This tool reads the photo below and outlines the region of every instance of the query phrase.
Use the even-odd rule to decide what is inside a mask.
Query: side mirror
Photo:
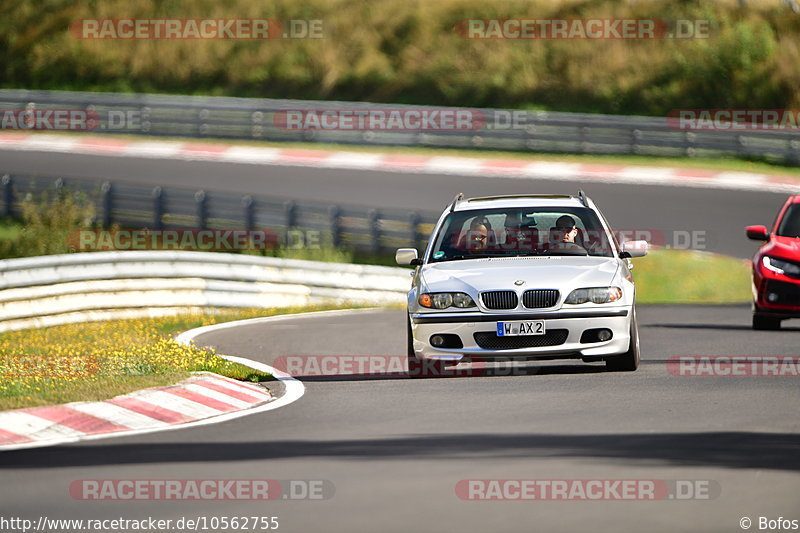
[[[398,265],[405,266],[411,265],[414,266],[421,265],[422,263],[421,259],[418,258],[418,251],[414,248],[401,248],[396,251],[395,259]]]
[[[636,241],[626,241],[621,244],[620,258],[627,258],[642,257],[647,255],[649,247],[647,241],[641,240]]]
[[[762,225],[752,225],[745,228],[747,237],[752,240],[763,241],[769,241],[769,233],[766,227]]]

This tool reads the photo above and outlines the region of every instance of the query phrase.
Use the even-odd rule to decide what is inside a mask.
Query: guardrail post
[[[409,234],[411,245],[411,247],[416,248],[418,243],[418,227],[421,221],[420,215],[416,212],[412,212],[409,217],[410,232]]]
[[[196,204],[196,208],[197,228],[202,230],[206,229],[207,223],[207,196],[204,190],[200,190],[195,193],[194,197]]]
[[[642,137],[642,132],[638,129],[633,129],[631,132],[631,145],[630,154],[640,154],[639,146],[639,142]]]
[[[328,211],[330,222],[330,228],[332,243],[332,247],[339,247],[341,244],[341,211],[339,207],[335,205],[329,207]]]
[[[296,204],[290,200],[283,203],[284,211],[284,224],[285,228],[284,235],[284,243],[288,246],[291,242],[291,236],[289,232],[296,224]]]
[[[737,153],[737,157],[743,158],[747,156],[749,151],[748,146],[748,140],[745,136],[741,135],[737,135],[736,137]]]
[[[244,223],[246,231],[251,231],[255,229],[255,203],[251,195],[247,195],[242,197],[243,215]]]
[[[579,129],[580,134],[579,139],[579,149],[581,154],[588,153],[588,144],[587,139],[590,133],[589,128],[585,126],[581,126]]]
[[[13,217],[14,213],[13,178],[7,174],[0,179],[0,184],[2,187],[2,194],[4,206],[4,210],[3,213],[5,217]]]
[[[378,210],[373,209],[369,209],[368,216],[369,231],[371,238],[371,249],[373,253],[378,254],[380,251],[380,239],[379,216]]]
[[[112,213],[113,203],[112,199],[113,191],[113,186],[108,180],[101,185],[102,221],[102,228],[110,228],[113,222],[112,217]]]
[[[696,155],[696,151],[693,145],[694,145],[696,138],[696,134],[688,130],[684,135],[684,150],[685,156],[689,157],[693,157]]]
[[[789,143],[789,147],[790,153],[786,156],[785,161],[787,165],[792,166],[800,166],[800,140],[791,140]]]
[[[163,202],[163,189],[159,186],[155,186],[152,192],[153,206],[153,223],[152,225],[154,230],[161,230],[163,227],[163,221],[162,221],[164,209]]]

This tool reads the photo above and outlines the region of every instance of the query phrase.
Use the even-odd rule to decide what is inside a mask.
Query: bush
[[[665,0],[660,2],[551,0],[489,2],[474,0],[375,0],[367,3],[344,0],[276,0],[265,4],[256,0],[161,2],[155,0],[72,3],[58,0],[16,2],[2,10],[0,38],[0,86],[35,89],[60,89],[182,93],[281,98],[357,100],[461,106],[510,107],[631,114],[663,115],[676,108],[732,107],[793,109],[800,107],[800,17],[779,0],[758,2]],[[283,19],[298,18],[323,19],[325,39],[260,41],[212,40],[78,40],[67,31],[70,21],[82,18],[197,18],[204,17],[229,18],[233,16]],[[467,18],[607,18],[710,19],[712,30],[710,39],[662,40],[465,40],[457,35],[453,26]]]
[[[22,228],[0,241],[0,258],[24,257],[68,253],[72,251],[69,246],[68,237],[70,230],[94,228],[95,209],[93,204],[83,195],[62,190],[55,192],[43,192],[37,201],[33,193],[28,193],[19,206],[21,216]]]

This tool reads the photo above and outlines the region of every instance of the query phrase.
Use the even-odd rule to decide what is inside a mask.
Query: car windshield
[[[790,205],[783,217],[779,226],[777,233],[778,236],[796,238],[800,238],[800,204],[795,203],[795,204]]]
[[[435,239],[428,262],[437,262],[492,257],[527,256],[612,256],[613,252],[608,236],[595,212],[586,208],[559,207],[555,208],[508,208],[464,211],[450,213],[444,221]]]

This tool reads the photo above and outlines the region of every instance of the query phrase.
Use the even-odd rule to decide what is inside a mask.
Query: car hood
[[[514,289],[516,281],[525,281],[520,289],[543,288],[569,288],[611,285],[618,267],[616,258],[598,257],[541,256],[539,257],[523,257],[459,260],[426,265],[422,274],[423,290],[434,291],[462,291],[471,288],[479,292],[487,290]]]
[[[800,239],[787,237],[773,236],[769,243],[762,248],[762,252],[769,254],[774,254],[775,256],[793,260],[800,260]]]

